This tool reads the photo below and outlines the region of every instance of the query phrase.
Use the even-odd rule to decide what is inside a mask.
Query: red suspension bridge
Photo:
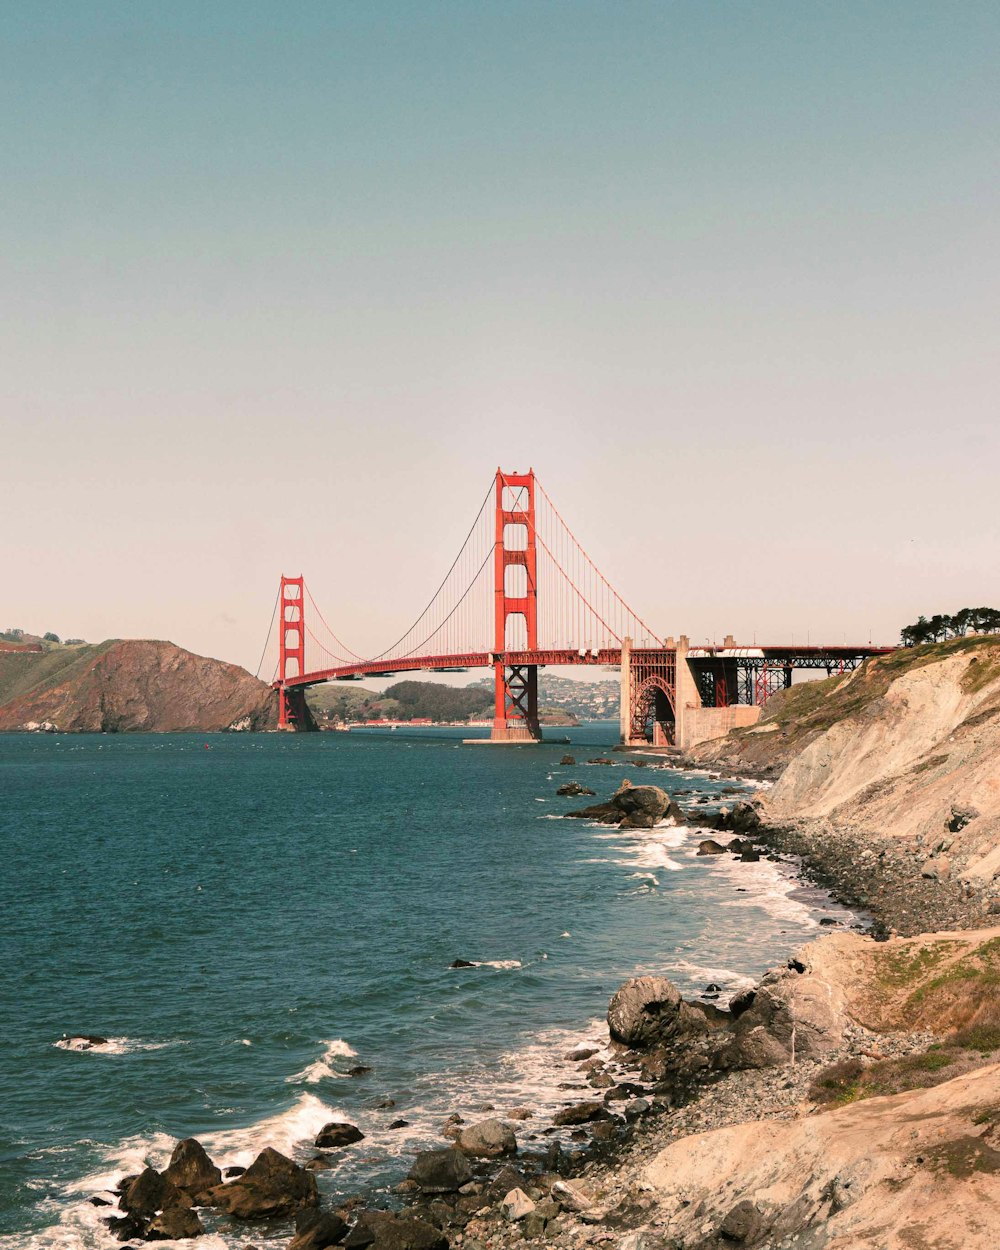
[[[627,743],[650,742],[686,746],[754,721],[773,692],[791,684],[794,668],[825,669],[827,673],[850,671],[869,655],[891,649],[871,646],[737,646],[731,637],[720,646],[691,648],[685,636],[660,638],[614,589],[573,534],[534,474],[498,471],[458,554],[426,606],[406,632],[381,653],[366,657],[344,645],[327,623],[302,578],[282,576],[264,655],[277,626],[278,655],[273,684],[279,696],[279,729],[300,730],[312,726],[304,695],[311,685],[418,671],[451,672],[490,667],[494,674],[493,742],[523,742],[539,740],[537,669],[550,665],[613,667],[621,674],[621,739]]]

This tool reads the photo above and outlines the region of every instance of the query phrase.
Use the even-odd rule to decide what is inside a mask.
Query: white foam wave
[[[331,1121],[346,1118],[344,1114],[311,1093],[304,1093],[286,1110],[247,1126],[204,1134],[199,1137],[213,1159],[222,1166],[248,1166],[265,1146],[270,1146],[286,1155],[292,1155],[307,1142],[312,1142],[323,1126]]]
[[[313,1084],[327,1078],[343,1078],[347,1073],[338,1072],[335,1065],[338,1059],[356,1056],[357,1052],[343,1039],[335,1039],[324,1044],[325,1049],[320,1057],[301,1071],[286,1078],[287,1083],[301,1083]]]
[[[156,1042],[126,1037],[112,1037],[105,1039],[92,1040],[84,1036],[66,1036],[54,1042],[52,1046],[66,1051],[102,1055],[121,1055],[135,1052],[160,1050],[171,1046],[189,1044],[185,1041],[173,1040]]]
[[[653,872],[634,872],[629,874],[629,879],[632,879],[649,882],[652,886],[658,886],[661,884]]]
[[[478,967],[483,966],[502,970],[519,969],[523,966],[521,960],[511,959],[505,960],[481,961],[474,962],[474,966]]]

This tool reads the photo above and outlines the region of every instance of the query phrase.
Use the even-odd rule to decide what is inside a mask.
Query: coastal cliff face
[[[274,729],[277,712],[273,690],[238,666],[193,654],[166,641],[125,640],[65,649],[40,655],[0,655],[0,732],[48,727],[61,732],[160,732]]]
[[[981,886],[1000,877],[1000,640],[990,637],[959,639],[949,643],[905,650],[867,663],[851,676],[797,686],[773,701],[765,721],[696,753],[699,760],[778,773],[777,783],[759,802],[764,823],[821,822],[833,830],[871,831],[925,862],[926,872],[942,879],[960,878]]]

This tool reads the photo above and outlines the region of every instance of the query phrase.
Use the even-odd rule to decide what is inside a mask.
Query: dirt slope
[[[19,730],[48,724],[63,732],[208,731],[234,728],[262,730],[275,727],[276,707],[272,690],[240,667],[193,654],[165,641],[127,640],[69,648],[42,654],[0,655],[0,730]]]
[[[921,858],[935,860],[927,871],[984,885],[1000,875],[1000,638],[965,638],[942,644],[904,650],[870,661],[849,677],[804,684],[774,700],[760,726],[733,735],[698,752],[698,761],[770,769],[780,777],[760,803],[765,822],[822,821],[834,828],[869,830],[897,840]]]

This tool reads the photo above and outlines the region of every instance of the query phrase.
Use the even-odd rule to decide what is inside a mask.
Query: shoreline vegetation
[[[1000,640],[966,637],[872,660],[852,675],[795,687],[776,700],[760,724],[678,758],[645,761],[651,773],[674,764],[775,783],[713,818],[682,812],[659,787],[622,785],[608,800],[568,815],[643,830],[670,818],[709,828],[699,853],[747,858],[787,855],[842,903],[864,907],[875,918],[868,933],[834,931],[810,943],[723,1006],[685,1000],[665,978],[649,976],[626,981],[608,1005],[608,1034],[564,1056],[566,1104],[530,1145],[517,1141],[534,1109],[485,1107],[471,1124],[454,1115],[442,1125],[442,1148],[420,1153],[387,1210],[371,1210],[353,1196],[319,1206],[313,1171],[266,1149],[247,1173],[216,1182],[194,1144],[182,1142],[169,1169],[122,1180],[110,1228],[121,1240],[192,1236],[223,1212],[236,1221],[279,1220],[232,1231],[249,1243],[257,1226],[293,1250],[319,1250],[334,1244],[383,1250],[495,1250],[528,1242],[548,1246],[608,1245],[621,1250],[717,1250],[739,1244],[775,1250],[996,1250],[1000,1209]],[[334,1124],[318,1138],[348,1150],[352,1126]],[[182,1165],[191,1157],[201,1171],[188,1185]]]

